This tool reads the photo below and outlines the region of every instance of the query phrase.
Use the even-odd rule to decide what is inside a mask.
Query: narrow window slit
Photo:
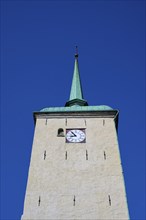
[[[41,197],[39,195],[38,206],[40,206],[41,201]]]
[[[67,127],[67,117],[65,120],[65,124]]]
[[[44,152],[44,161],[46,158],[46,149]]]
[[[84,121],[85,123],[85,127],[86,125],[86,119]]]
[[[104,158],[106,161],[106,154],[104,150]]]
[[[110,207],[111,205],[111,199],[110,195],[108,195],[109,203]]]
[[[105,124],[105,120],[103,120],[103,127]]]
[[[88,151],[86,149],[86,160],[88,160]]]
[[[47,125],[47,120],[46,118],[45,125]]]
[[[67,160],[67,152],[66,150],[65,156],[65,160]]]
[[[73,202],[73,206],[75,206],[76,199],[74,195]]]

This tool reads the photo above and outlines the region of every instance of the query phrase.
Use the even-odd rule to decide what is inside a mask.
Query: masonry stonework
[[[73,116],[69,113],[66,117],[41,115],[36,115],[36,122],[34,138],[26,192],[24,208],[24,213],[21,220],[52,220],[58,219],[62,220],[66,219],[71,220],[83,219],[102,220],[129,220],[124,182],[119,151],[116,127],[115,126],[115,115],[103,117],[102,115],[94,116],[96,115],[86,116],[82,113]],[[66,143],[66,129],[73,129],[75,128],[85,128],[86,138],[86,143]],[[57,133],[59,128],[64,129],[64,136],[58,137]]]

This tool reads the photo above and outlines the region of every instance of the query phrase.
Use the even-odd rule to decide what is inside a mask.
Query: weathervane
[[[78,46],[76,46],[75,49],[75,58],[78,58]]]

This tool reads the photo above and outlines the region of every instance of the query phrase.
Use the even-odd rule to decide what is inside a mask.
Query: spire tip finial
[[[76,46],[75,49],[75,58],[78,58],[78,46]]]

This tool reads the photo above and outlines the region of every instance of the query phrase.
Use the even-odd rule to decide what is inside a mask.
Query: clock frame
[[[66,129],[66,143],[85,143],[86,141],[86,136],[85,129],[83,128],[74,128],[70,129]]]

